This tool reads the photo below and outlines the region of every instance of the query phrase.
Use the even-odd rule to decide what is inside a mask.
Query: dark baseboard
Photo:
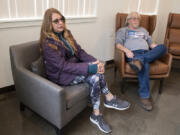
[[[114,60],[108,60],[107,62],[106,60],[106,65],[114,64]]]
[[[10,92],[15,91],[15,85],[11,85],[9,86],[5,86],[7,87],[0,88],[0,94],[2,94]]]
[[[110,61],[106,61],[105,69],[108,69],[114,67],[114,60],[108,60]]]

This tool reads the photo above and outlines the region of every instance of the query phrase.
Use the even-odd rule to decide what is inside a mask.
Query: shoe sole
[[[150,112],[154,109],[153,108],[151,109],[147,109],[142,103],[140,104],[142,108],[146,111]]]
[[[130,105],[124,108],[119,108],[105,104],[103,105],[107,108],[119,110],[121,111],[126,110],[130,107]]]
[[[113,132],[111,131],[107,132],[101,128],[97,122],[90,117],[90,121],[94,124],[98,126],[98,127],[102,132],[107,133],[107,134]]]

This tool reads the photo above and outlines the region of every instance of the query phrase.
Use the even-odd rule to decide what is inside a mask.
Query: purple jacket
[[[76,43],[75,44],[76,48],[77,46],[77,55],[71,56],[69,50],[68,50],[62,46],[60,42],[55,41],[54,39],[48,38],[45,41],[42,46],[43,52],[43,57],[45,65],[46,71],[46,72],[48,79],[60,85],[68,85],[76,76],[81,75],[88,75],[88,63],[91,62],[96,61],[96,59],[92,56],[88,54]],[[53,45],[57,46],[59,51],[56,50],[51,47],[49,47]]]

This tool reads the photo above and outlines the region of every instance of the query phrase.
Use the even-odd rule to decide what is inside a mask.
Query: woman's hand
[[[97,64],[98,68],[97,73],[102,74],[105,72],[104,64],[98,60],[97,60],[91,64]]]
[[[105,72],[104,64],[100,62],[99,62],[98,66],[98,70],[97,73],[102,74]]]

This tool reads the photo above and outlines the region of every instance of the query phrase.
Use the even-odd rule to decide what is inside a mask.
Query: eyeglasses
[[[64,24],[65,20],[65,17],[63,15],[60,19],[56,19],[52,21],[53,23],[58,24],[59,22],[63,22]]]
[[[140,19],[141,18],[133,17],[129,19],[132,19],[133,21],[137,21],[135,20],[139,21]]]

